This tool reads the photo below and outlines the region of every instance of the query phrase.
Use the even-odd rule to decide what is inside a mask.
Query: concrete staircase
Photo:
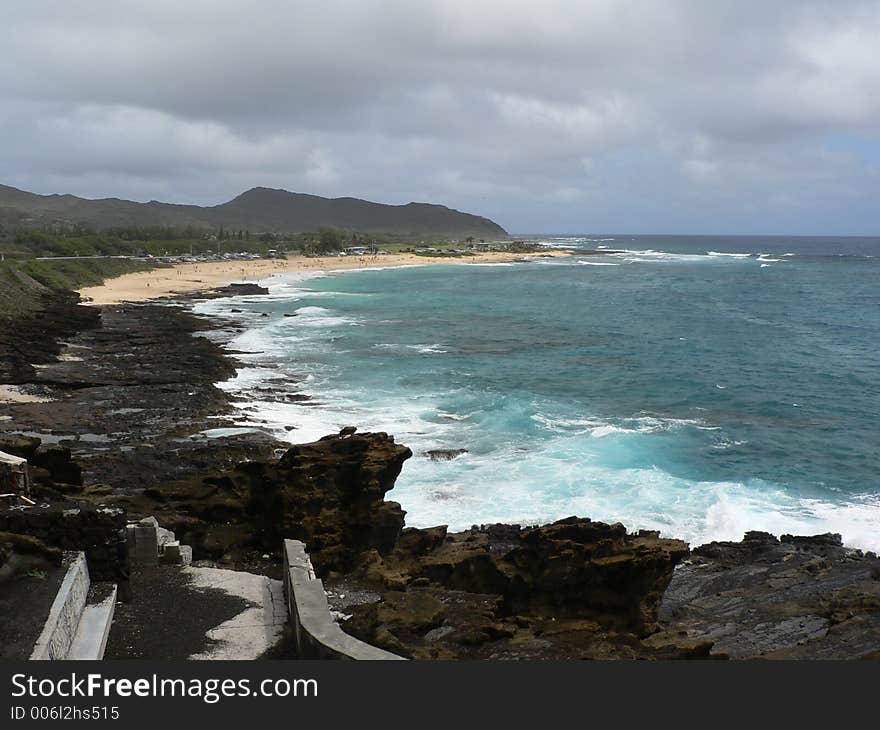
[[[79,552],[74,555],[50,610],[48,618],[31,654],[31,660],[94,660],[103,658],[106,643],[116,604],[117,586],[111,583],[91,583],[84,553]]]

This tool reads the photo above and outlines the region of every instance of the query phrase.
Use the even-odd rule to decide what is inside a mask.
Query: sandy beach
[[[329,256],[317,257],[291,256],[284,260],[272,259],[220,261],[178,264],[171,267],[127,274],[111,279],[98,286],[84,288],[78,291],[86,303],[97,306],[117,304],[128,301],[143,301],[181,294],[208,290],[234,282],[253,282],[266,279],[273,275],[290,272],[308,272],[419,265],[479,264],[512,262],[534,257],[567,256],[567,251],[548,250],[534,253],[484,252],[462,257],[432,257],[403,253],[368,256]]]

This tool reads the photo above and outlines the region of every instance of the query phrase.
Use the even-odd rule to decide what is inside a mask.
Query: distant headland
[[[324,227],[368,233],[382,233],[412,236],[434,236],[496,238],[508,235],[501,226],[487,218],[455,210],[442,205],[410,202],[404,205],[388,205],[349,197],[329,198],[262,187],[253,188],[224,203],[213,206],[184,205],[154,201],[142,203],[114,198],[92,200],[70,195],[40,195],[0,184],[0,225],[31,227],[45,225],[85,225],[97,230],[133,226],[162,226],[199,229],[245,229],[255,232],[292,233],[314,230]]]

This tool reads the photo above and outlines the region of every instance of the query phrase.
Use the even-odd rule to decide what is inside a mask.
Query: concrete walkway
[[[281,582],[256,574],[213,568],[160,565],[135,568],[131,573],[132,601],[117,604],[105,659],[149,659],[178,661],[188,659],[258,659],[284,641],[287,615]]]
[[[282,582],[250,573],[214,568],[186,567],[181,570],[190,580],[190,586],[197,589],[222,591],[229,595],[244,599],[250,606],[234,617],[211,629],[206,633],[209,643],[207,649],[188,658],[196,660],[253,660],[263,655],[281,641],[287,618],[287,611],[284,599]]]

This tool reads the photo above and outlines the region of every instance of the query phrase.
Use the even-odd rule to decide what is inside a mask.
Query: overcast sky
[[[434,202],[489,216],[512,232],[680,232],[877,234],[880,201],[880,1],[742,0],[347,0],[89,0],[85,2],[2,0],[3,50],[0,56],[0,182],[42,193],[216,204],[258,185],[329,196],[356,196],[387,203]]]

